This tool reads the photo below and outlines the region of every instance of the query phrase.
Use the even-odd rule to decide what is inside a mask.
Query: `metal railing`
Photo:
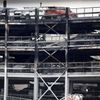
[[[11,96],[7,96],[7,100],[31,100],[33,99],[24,98]],[[4,96],[2,95],[0,95],[0,100],[4,100]]]
[[[9,73],[33,73],[34,71],[34,64],[32,63],[25,63],[27,64],[21,63],[8,63],[7,70]],[[4,68],[5,64],[0,64],[0,72],[4,72]]]
[[[74,47],[72,46],[76,47],[75,46],[79,47],[83,47],[87,46],[85,47],[94,46],[100,46],[100,39],[85,39],[87,40],[83,39],[78,39],[80,40],[71,40],[69,43],[69,47]]]
[[[41,41],[41,37],[42,39],[44,35],[45,41],[58,41],[56,40],[60,41],[58,40],[64,40],[65,36],[63,33],[63,35],[59,34],[44,34],[46,35],[43,34],[39,36],[38,41]],[[24,40],[29,41],[34,41],[34,39],[35,37],[30,35],[29,37],[29,35],[27,36],[23,35],[25,36],[8,36],[8,41],[19,41],[17,40],[22,41],[26,41]],[[4,42],[5,37],[4,36],[0,36],[0,42]]]
[[[37,70],[37,72],[43,74],[58,73],[62,73],[65,69],[65,63],[41,63],[43,64],[39,64]],[[8,63],[8,65],[7,69],[8,73],[34,73],[34,63]],[[4,67],[5,65],[4,64],[0,64],[0,72],[4,72]]]
[[[74,46],[84,47],[87,46],[85,47],[92,46],[100,46],[100,38],[99,40],[100,36],[99,34],[95,34],[91,33],[93,34],[89,34],[81,35],[83,34],[79,35],[78,35],[72,39],[69,39],[68,43],[69,41],[69,47]]]
[[[18,41],[16,40],[22,41],[26,41],[24,40],[31,41],[32,40],[32,36],[8,36],[8,41]]]
[[[8,47],[18,47],[16,48],[21,47],[34,47],[35,45],[34,41],[15,41],[11,42],[13,41],[8,41],[7,44]]]
[[[33,41],[15,41],[11,42],[13,41],[8,41],[7,44],[8,48],[20,48],[18,49],[23,48],[34,48],[35,46],[35,42]],[[38,48],[43,48],[41,47],[46,48],[50,48],[54,47],[55,48],[60,47],[64,47],[65,46],[65,42],[63,41],[55,41],[57,42],[53,41],[38,41]]]
[[[7,46],[10,47],[8,46],[13,47],[17,46],[16,47],[18,48],[19,47],[34,47],[35,46],[35,42],[34,41],[35,37],[29,36],[8,36]],[[58,34],[60,35],[56,34],[55,35],[53,34],[51,35],[50,33],[49,35],[45,35],[44,38],[41,36],[38,38],[38,46],[41,46],[39,47],[44,46],[52,44],[50,43],[58,42],[64,42],[65,40],[65,35],[62,35]],[[5,37],[4,36],[0,36],[0,47],[4,46],[5,41]],[[58,43],[54,43],[56,44]]]
[[[100,72],[100,62],[68,62],[68,72]],[[65,63],[41,63],[43,64],[38,64],[37,72],[43,74],[60,73],[61,73],[65,71],[66,69]],[[34,63],[8,63],[8,66],[7,71],[10,73],[34,73]],[[4,64],[0,64],[0,72],[4,72]]]
[[[96,61],[98,62],[94,61],[96,62],[68,62],[68,72],[100,72],[100,62]],[[38,64],[38,68],[37,69],[38,73],[44,74],[57,73],[61,73],[65,71],[66,70],[65,63],[41,63],[43,64]],[[8,63],[7,71],[10,73],[34,73],[34,63]],[[0,72],[4,72],[4,66],[5,66],[4,64],[0,64]]]
[[[63,73],[65,70],[65,63],[61,63],[57,62],[59,63],[43,63],[38,66],[38,72],[41,73],[45,74],[56,73]]]
[[[83,8],[71,8],[71,10],[77,14],[78,18],[85,18],[92,17],[90,18],[96,17],[100,17],[100,7],[85,7]]]
[[[100,72],[100,62],[99,61],[97,62],[69,62],[68,65],[68,72]]]
[[[37,8],[29,9],[24,9],[18,10],[20,9],[15,9],[11,8],[13,9],[8,9],[8,14],[9,12],[8,18],[8,22],[13,23],[11,22],[15,22],[19,23],[17,22],[24,23],[22,22],[27,23],[34,23],[35,21],[35,9]],[[46,12],[48,8],[49,7],[40,7],[42,8],[38,8],[39,12],[39,19],[40,23],[42,21],[48,21],[48,17],[50,21],[51,20],[56,21],[62,20],[62,17],[66,14],[56,15],[52,14],[54,15],[50,14],[52,15],[47,15]],[[0,11],[1,15],[0,16],[1,21],[4,22],[5,20],[5,14],[4,9],[3,7]],[[63,8],[65,11],[66,8],[65,7],[60,7],[61,10]]]
[[[76,47],[74,46],[79,47],[83,47],[87,46],[85,47],[94,46],[100,46],[100,41],[99,37],[100,37],[99,35],[95,36],[96,35],[91,34],[91,37],[90,35],[88,36],[89,35],[82,36],[78,36],[73,39],[71,39],[67,42],[69,42],[69,45],[67,46],[72,47]],[[34,48],[35,44],[34,40],[29,39],[32,37],[30,36],[10,36],[8,39],[7,44],[8,48],[16,48],[14,47],[19,48],[25,48],[23,47],[28,48]],[[50,47],[53,48],[51,47],[63,46],[64,48],[66,41],[64,37],[64,35],[56,35],[54,36],[46,36],[45,41],[43,41],[39,40],[38,43],[38,47],[43,47],[43,45],[46,49],[46,47]],[[4,47],[4,42],[6,41],[2,40],[0,42],[0,47]]]
[[[38,7],[39,13],[39,19],[40,23],[42,21],[49,21],[47,20],[51,21],[50,20],[55,22],[56,21],[60,21],[65,19],[67,15],[68,16],[70,16],[68,17],[73,19],[74,18],[76,19],[77,18],[84,18],[82,17],[86,18],[91,17],[91,18],[96,17],[100,17],[100,7],[93,7],[77,8],[69,8],[72,9],[68,11],[70,12],[66,12],[66,9],[68,9],[68,7],[57,7],[53,8],[47,7],[40,7],[39,9]],[[35,22],[35,9],[37,8],[28,9],[24,9],[18,10],[20,9],[15,9],[11,8],[13,9],[8,9],[9,13],[8,18],[9,20],[7,21],[12,22],[23,22],[27,23],[27,22],[31,23]],[[0,16],[1,21],[4,22],[5,18],[5,13],[3,9],[3,7],[0,11],[1,15]],[[57,14],[55,13],[54,15],[53,11],[59,11],[57,10],[61,10],[61,12]],[[48,10],[52,12],[53,13],[48,14],[47,12]],[[75,15],[76,17],[72,17]],[[63,12],[65,13],[60,13]]]
[[[34,64],[32,63],[8,63],[8,66],[7,71],[10,73],[34,73]]]

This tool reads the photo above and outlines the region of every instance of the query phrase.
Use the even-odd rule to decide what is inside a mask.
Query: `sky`
[[[62,6],[67,7],[72,7],[70,8],[80,7],[99,7],[100,5],[100,0],[7,0],[8,2],[8,7],[15,7],[19,8],[31,6],[29,7],[39,7],[40,6],[40,2],[42,2],[42,6],[59,6],[64,7]],[[0,6],[2,6],[2,4],[3,0],[0,0]]]

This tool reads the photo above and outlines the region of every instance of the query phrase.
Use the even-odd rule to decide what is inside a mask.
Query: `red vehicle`
[[[56,7],[48,7],[47,11],[46,9],[45,12],[45,16],[44,14],[46,20],[47,19],[53,19],[57,18],[55,19],[67,17],[69,16],[69,18],[77,18],[77,14],[73,12],[69,9],[68,13],[67,14],[66,9],[67,9],[69,8]]]

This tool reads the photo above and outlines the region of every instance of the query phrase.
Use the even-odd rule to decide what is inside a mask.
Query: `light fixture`
[[[3,55],[0,55],[0,59],[4,58],[3,57]]]

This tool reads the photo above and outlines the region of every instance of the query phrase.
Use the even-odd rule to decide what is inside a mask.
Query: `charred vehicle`
[[[45,11],[43,18],[44,19],[62,19],[60,18],[64,19],[62,18],[69,18],[67,17],[72,18],[77,18],[77,14],[72,11],[71,10],[70,8],[58,7],[48,7]]]

